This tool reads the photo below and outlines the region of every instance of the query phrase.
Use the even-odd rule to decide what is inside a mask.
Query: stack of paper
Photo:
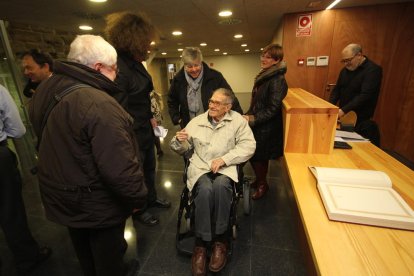
[[[355,132],[350,132],[338,130],[336,130],[335,137],[335,141],[355,142],[366,142],[370,140],[368,139],[367,139]]]

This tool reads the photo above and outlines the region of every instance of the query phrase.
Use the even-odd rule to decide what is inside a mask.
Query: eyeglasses
[[[230,104],[228,103],[223,103],[219,101],[215,101],[211,99],[208,101],[209,105],[216,106],[224,106]]]
[[[107,66],[112,69],[110,70],[114,70],[112,71],[116,72],[117,75],[119,73],[119,69],[116,64],[114,64],[110,66]]]
[[[346,64],[351,62],[357,55],[356,53],[355,55],[350,58],[343,59],[339,62]]]

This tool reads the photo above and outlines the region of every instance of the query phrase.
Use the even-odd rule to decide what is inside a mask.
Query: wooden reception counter
[[[305,235],[312,266],[311,272],[321,275],[365,275],[414,275],[414,231],[409,231],[339,222],[330,221],[327,216],[316,186],[316,181],[307,166],[314,166],[378,170],[383,171],[390,176],[393,186],[414,210],[414,172],[380,149],[368,142],[362,143],[350,143],[354,149],[350,150],[334,149],[331,154],[285,153],[284,157],[298,211]]]
[[[309,153],[332,153],[335,131],[337,123],[338,107],[329,103],[322,99],[300,88],[290,88],[287,95],[283,101],[284,133],[284,152]]]

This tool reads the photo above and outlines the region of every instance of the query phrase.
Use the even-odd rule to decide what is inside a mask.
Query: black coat
[[[115,97],[118,102],[123,106],[134,119],[134,131],[137,137],[139,146],[142,151],[154,145],[154,135],[152,126],[150,120],[153,116],[151,109],[150,93],[153,89],[153,85],[151,77],[141,62],[135,61],[128,53],[118,52],[118,59],[117,63],[119,71],[115,80],[118,85],[123,91],[122,97]]]
[[[183,129],[186,126],[190,120],[187,97],[187,88],[188,84],[185,77],[184,68],[182,68],[177,74],[172,81],[168,96],[168,106],[171,119],[174,125],[180,124]],[[215,70],[210,68],[203,61],[203,79],[201,87],[201,93],[203,108],[206,112],[208,109],[208,101],[211,97],[214,91],[220,88],[225,88],[231,90],[231,88],[221,73]],[[235,98],[232,109],[242,114],[242,110],[237,98]]]
[[[249,122],[256,140],[256,150],[254,155],[250,160],[264,160],[275,159],[283,155],[283,129],[282,106],[282,102],[286,95],[287,94],[288,86],[284,76],[286,72],[286,67],[281,67],[273,74],[257,81],[254,85],[250,107],[246,114],[253,116],[254,120]]]
[[[47,218],[54,222],[76,228],[106,228],[124,222],[134,208],[140,208],[145,204],[147,191],[144,182],[141,163],[137,157],[139,150],[132,127],[132,117],[110,96],[120,92],[115,84],[103,75],[94,70],[79,64],[55,61],[54,66],[55,70],[53,75],[38,86],[29,107],[30,119],[35,132],[39,137],[43,119],[53,96],[76,84],[86,84],[92,87],[79,88],[64,97],[50,113],[43,134],[39,149],[38,178],[43,203]]]

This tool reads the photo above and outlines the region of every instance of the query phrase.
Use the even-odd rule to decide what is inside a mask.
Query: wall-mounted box
[[[328,66],[329,62],[329,57],[327,56],[319,56],[317,57],[316,66]]]
[[[309,66],[315,66],[316,64],[316,57],[307,57],[307,60],[306,65]]]

